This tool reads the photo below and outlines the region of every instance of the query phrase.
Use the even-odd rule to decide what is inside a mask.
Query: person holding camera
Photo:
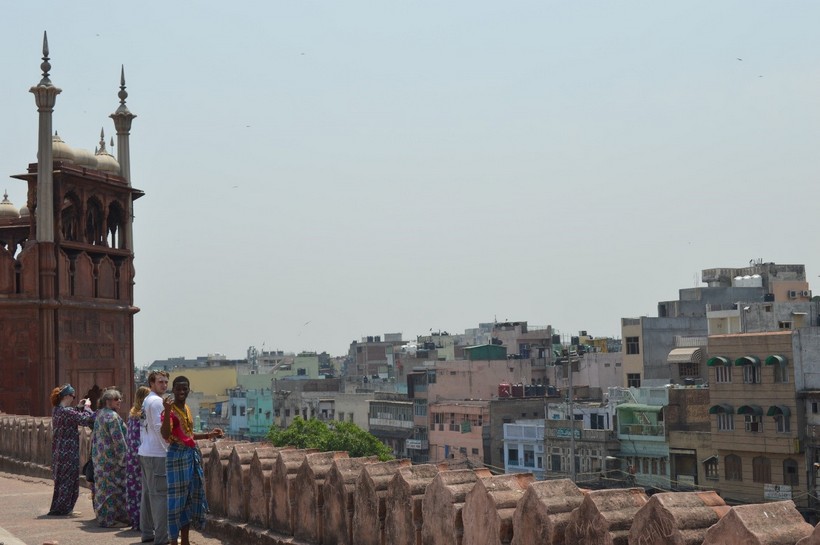
[[[95,414],[84,399],[77,408],[73,405],[76,397],[75,389],[69,383],[54,388],[49,398],[54,408],[52,416],[52,471],[54,483],[53,497],[48,516],[78,515],[73,509],[79,496],[79,476],[80,466],[79,443],[79,426],[93,427]]]

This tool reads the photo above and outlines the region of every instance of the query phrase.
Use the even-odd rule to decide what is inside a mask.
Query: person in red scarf
[[[223,431],[218,428],[202,433],[195,433],[192,414],[186,402],[190,389],[190,382],[187,377],[179,376],[173,380],[173,397],[164,398],[162,416],[161,435],[169,444],[166,460],[166,472],[168,487],[168,529],[170,542],[175,544],[181,535],[181,545],[190,545],[189,536],[190,526],[200,531],[204,526],[207,509],[204,486],[204,477],[201,454],[194,441],[201,439],[215,439],[224,436]]]

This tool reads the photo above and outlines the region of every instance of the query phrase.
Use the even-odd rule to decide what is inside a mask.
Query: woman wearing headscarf
[[[140,507],[142,487],[141,472],[138,451],[141,441],[140,429],[143,422],[143,416],[142,405],[145,398],[151,391],[148,387],[140,386],[135,393],[134,403],[130,411],[126,424],[126,493],[127,510],[132,530],[140,530]]]
[[[168,518],[168,533],[170,543],[177,543],[177,537],[181,537],[180,545],[190,545],[189,532],[191,526],[200,531],[203,527],[207,510],[201,454],[195,441],[201,439],[215,439],[223,436],[222,430],[217,428],[205,433],[195,433],[192,414],[186,402],[190,389],[190,382],[185,376],[177,376],[173,382],[173,398],[164,398],[161,429],[161,435],[169,444],[166,459]]]
[[[54,484],[53,498],[48,516],[62,516],[71,515],[79,495],[79,426],[92,427],[95,415],[89,408],[85,409],[84,404],[78,407],[73,406],[76,395],[73,387],[69,383],[54,389],[49,397],[53,406],[52,423],[53,440],[52,445],[52,469]]]
[[[126,482],[125,465],[126,443],[125,439],[126,428],[117,411],[121,405],[122,395],[116,388],[108,388],[102,394],[99,401],[100,406],[94,425],[92,436],[92,457],[95,481],[94,509],[99,526],[104,527],[119,527],[130,526],[126,509],[125,494]]]

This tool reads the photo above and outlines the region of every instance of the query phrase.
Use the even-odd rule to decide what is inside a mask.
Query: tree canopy
[[[275,446],[291,446],[302,449],[312,448],[322,451],[347,451],[351,457],[359,457],[377,455],[383,462],[393,458],[390,449],[375,437],[352,422],[333,421],[326,423],[314,418],[307,420],[297,416],[287,428],[281,428],[275,425],[271,427],[268,437]]]

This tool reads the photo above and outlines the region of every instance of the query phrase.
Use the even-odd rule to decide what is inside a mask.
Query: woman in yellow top
[[[204,486],[204,477],[201,454],[195,443],[197,439],[215,439],[223,436],[222,430],[218,428],[206,433],[195,433],[192,414],[185,401],[190,391],[190,382],[185,376],[177,376],[172,383],[173,398],[169,397],[164,398],[161,431],[161,435],[169,444],[166,460],[169,541],[174,544],[181,535],[181,545],[190,545],[189,532],[191,526],[200,531],[204,526],[207,509]]]

